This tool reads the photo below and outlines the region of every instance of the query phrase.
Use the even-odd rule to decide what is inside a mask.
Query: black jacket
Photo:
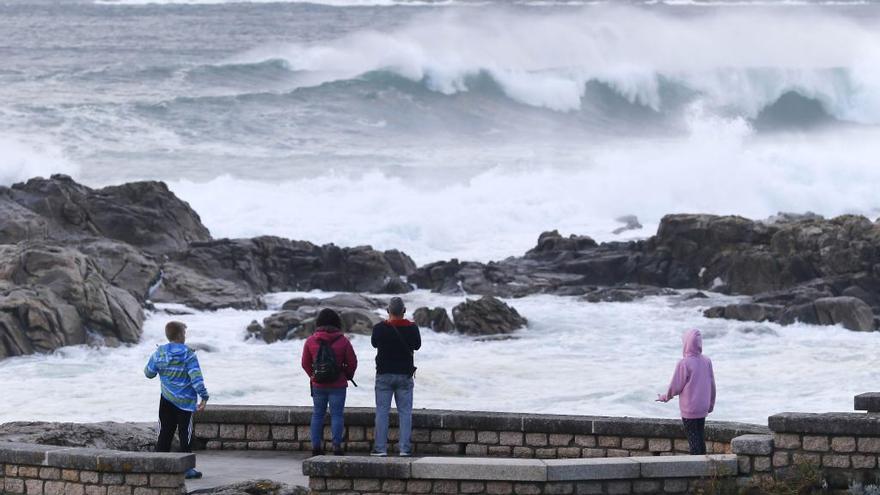
[[[374,326],[371,340],[373,347],[377,348],[376,365],[377,374],[402,374],[411,375],[414,370],[413,352],[421,347],[421,339],[418,325],[406,320],[396,320],[395,325],[402,339],[397,334],[391,324],[387,321],[381,322]]]

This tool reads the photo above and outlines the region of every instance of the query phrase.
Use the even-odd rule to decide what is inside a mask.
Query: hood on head
[[[191,351],[185,344],[173,342],[171,343],[165,344],[165,351],[168,355],[177,356],[186,354]]]
[[[314,335],[316,339],[326,341],[330,343],[334,342],[343,335],[341,330],[338,328],[330,326],[324,326],[316,329]]]
[[[682,338],[683,344],[683,357],[692,356],[700,356],[702,353],[702,336],[699,330],[695,329],[686,331]]]

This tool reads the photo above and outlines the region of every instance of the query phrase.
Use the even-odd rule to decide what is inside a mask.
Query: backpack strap
[[[398,328],[394,325],[387,321],[386,320],[386,324],[392,328],[400,341],[409,352],[411,356],[414,356],[414,352],[409,344],[403,337]]]

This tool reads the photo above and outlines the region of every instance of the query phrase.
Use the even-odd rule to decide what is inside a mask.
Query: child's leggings
[[[693,419],[686,419],[682,419],[689,446],[690,455],[706,455],[706,447],[704,435],[705,418]]]

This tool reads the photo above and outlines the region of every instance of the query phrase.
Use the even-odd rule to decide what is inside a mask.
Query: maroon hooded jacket
[[[347,381],[353,379],[357,366],[357,358],[350,342],[339,329],[332,327],[320,327],[305,341],[301,361],[302,367],[311,380],[312,386],[319,388],[342,388],[347,387]],[[321,341],[328,342],[335,355],[337,364],[341,367],[341,372],[335,382],[319,384],[314,381],[313,363],[319,351]]]

